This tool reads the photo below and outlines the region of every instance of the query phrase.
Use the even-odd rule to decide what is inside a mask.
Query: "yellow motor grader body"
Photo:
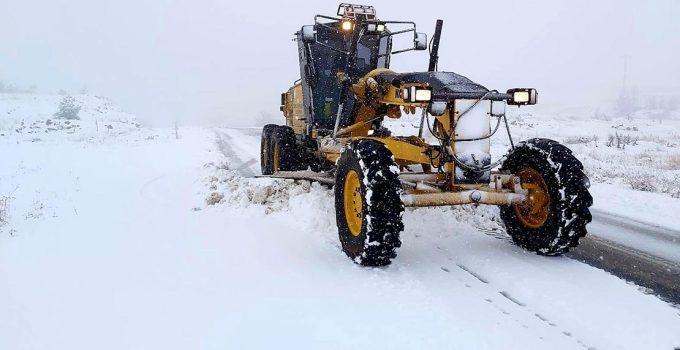
[[[263,128],[261,151],[262,172],[264,176],[312,180],[334,185],[339,236],[345,253],[357,263],[373,266],[386,265],[396,256],[395,249],[402,244],[398,237],[403,228],[401,218],[405,207],[415,207],[472,204],[498,205],[508,233],[516,244],[540,254],[558,255],[577,245],[578,239],[586,234],[585,226],[591,219],[588,207],[593,203],[588,190],[589,183],[581,164],[566,147],[548,139],[531,139],[515,145],[512,140],[505,113],[506,105],[534,105],[537,98],[536,90],[525,88],[511,89],[504,93],[488,89],[457,73],[437,71],[438,53],[443,21],[438,21],[430,48],[429,70],[425,72],[398,73],[390,68],[390,55],[429,48],[426,35],[417,31],[414,22],[379,20],[372,6],[344,4],[339,5],[337,17],[317,15],[313,25],[304,26],[295,34],[300,62],[300,79],[281,96],[281,110],[285,118],[285,126],[267,125]],[[392,136],[390,130],[382,125],[385,119],[421,113],[420,129],[412,136]],[[504,122],[511,145],[509,153],[492,163],[490,140]],[[392,38],[401,34],[413,35],[413,48],[393,49]],[[429,142],[423,135],[424,131],[430,134]]]
[[[382,108],[387,110],[385,116],[392,118],[400,118],[403,114],[414,114],[417,109],[426,109],[428,102],[408,102],[398,97],[401,91],[417,87],[427,88],[427,84],[408,84],[398,87],[387,84],[379,86],[373,78],[379,73],[396,73],[393,71],[380,68],[372,71],[352,85],[351,89],[357,98],[362,99],[371,98],[370,103],[359,108],[353,124],[338,130],[332,143],[327,143],[319,148],[316,155],[334,163],[339,159],[343,148],[349,142],[363,138],[377,141],[385,145],[392,153],[397,164],[403,168],[413,165],[419,165],[424,169],[443,167],[447,172],[436,174],[429,171],[418,174],[411,174],[411,179],[428,180],[438,183],[447,184],[442,190],[420,185],[415,181],[413,187],[406,186],[405,194],[412,195],[408,197],[407,206],[420,206],[451,205],[473,203],[501,205],[522,202],[526,198],[525,191],[514,186],[515,182],[512,176],[496,175],[494,186],[487,184],[456,184],[452,169],[456,166],[453,162],[440,163],[440,159],[434,159],[427,155],[433,153],[433,148],[421,137],[379,137],[371,136],[371,122],[380,117],[377,110]],[[304,123],[302,91],[302,85],[298,83],[289,89],[282,97],[283,104],[281,108],[286,119],[286,125],[292,128],[296,134],[304,133]],[[455,109],[455,100],[449,102],[450,108],[434,118],[436,125],[440,125],[444,134],[449,134],[456,123],[459,113]],[[495,195],[472,196],[473,191],[495,192]],[[424,195],[428,193],[438,193],[438,195]]]

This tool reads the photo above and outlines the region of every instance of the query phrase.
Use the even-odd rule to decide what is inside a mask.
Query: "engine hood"
[[[464,99],[475,99],[480,98],[490,91],[485,87],[472,81],[467,77],[451,72],[424,72],[402,73],[391,73],[385,72],[377,75],[374,79],[398,85],[404,83],[427,83],[432,88],[433,100]]]

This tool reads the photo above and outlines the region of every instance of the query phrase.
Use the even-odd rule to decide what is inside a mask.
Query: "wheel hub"
[[[350,170],[346,176],[344,184],[344,210],[346,223],[351,234],[356,237],[360,235],[363,221],[363,204],[360,179],[356,171]]]
[[[526,226],[533,229],[537,229],[543,226],[546,222],[549,216],[550,210],[550,199],[546,183],[539,172],[532,168],[524,168],[517,174],[520,178],[522,182],[522,187],[528,191],[527,200],[522,203],[514,205],[515,212],[519,220]]]

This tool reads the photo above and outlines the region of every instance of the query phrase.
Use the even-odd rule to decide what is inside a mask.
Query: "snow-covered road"
[[[617,277],[567,257],[549,258],[527,253],[507,241],[501,234],[480,232],[474,224],[489,220],[488,210],[472,216],[473,208],[431,208],[406,211],[403,244],[393,265],[381,269],[362,268],[352,263],[340,250],[335,229],[332,192],[314,183],[310,186],[289,184],[292,194],[274,208],[229,200],[215,206],[206,206],[208,163],[224,162],[240,176],[235,191],[248,186],[267,186],[285,181],[242,178],[258,171],[259,131],[252,129],[185,129],[180,140],[162,138],[146,142],[125,142],[106,144],[3,143],[0,153],[4,168],[20,170],[3,172],[2,181],[15,181],[21,189],[14,196],[26,195],[44,203],[34,217],[15,217],[11,223],[15,235],[0,234],[0,349],[127,349],[332,348],[369,347],[373,348],[670,349],[680,346],[680,311]]]
[[[591,208],[594,220],[589,226],[589,235],[582,243],[580,248],[572,251],[569,256],[650,289],[652,293],[660,296],[666,300],[680,305],[680,231],[670,228],[679,223],[674,214],[680,207],[677,200],[643,192],[629,190],[596,183],[593,189],[595,197],[595,207]],[[237,167],[242,175],[248,177],[259,173],[259,163],[256,161],[260,128],[242,128],[217,131],[218,144],[222,153],[229,158],[238,159],[237,163],[245,164]],[[249,140],[236,145],[240,152],[235,152],[231,149],[230,142],[234,138],[241,140]],[[238,157],[248,158],[243,160]]]

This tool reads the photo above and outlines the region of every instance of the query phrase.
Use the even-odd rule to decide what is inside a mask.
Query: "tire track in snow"
[[[567,257],[606,271],[620,278],[632,282],[653,292],[652,294],[667,302],[680,306],[680,262],[672,261],[633,247],[635,242],[616,242],[599,236],[591,229],[588,235],[579,241],[579,246],[570,250],[566,255]],[[599,225],[596,229],[605,226],[609,229],[628,233],[632,230],[637,235],[657,240],[671,247],[676,247],[680,250],[680,241],[677,234],[669,230],[638,221],[594,210],[593,216]],[[503,231],[499,232],[491,230],[477,229],[483,233],[497,239],[505,240],[512,243],[512,239]]]
[[[230,144],[233,140],[231,136],[221,131],[215,131],[217,147],[220,151],[230,162],[230,169],[238,172],[242,176],[246,178],[251,178],[255,177],[255,173],[249,167],[254,164],[258,161],[252,158],[247,161],[243,161],[232,148]]]
[[[141,196],[145,196],[145,194],[148,188],[156,182],[166,177],[167,175],[168,174],[164,174],[157,176],[149,180],[142,185],[139,191],[139,193]]]
[[[584,349],[591,349],[593,348],[574,336],[572,332],[564,329],[541,314],[533,310],[528,303],[519,299],[506,290],[497,288],[491,281],[482,274],[463,264],[456,262],[452,257],[446,256],[443,249],[435,244],[438,251],[459,268],[454,270],[446,266],[441,266],[440,269],[448,274],[456,275],[453,271],[462,271],[468,279],[474,279],[468,283],[463,282],[466,287],[475,289],[480,291],[479,296],[492,305],[505,316],[509,317],[525,328],[530,328],[530,325],[521,320],[528,320],[533,317],[541,323],[558,332],[563,336],[571,339]],[[530,317],[515,317],[513,312],[517,312],[525,314]],[[460,280],[460,274],[456,277]],[[477,284],[474,286],[469,283]]]

